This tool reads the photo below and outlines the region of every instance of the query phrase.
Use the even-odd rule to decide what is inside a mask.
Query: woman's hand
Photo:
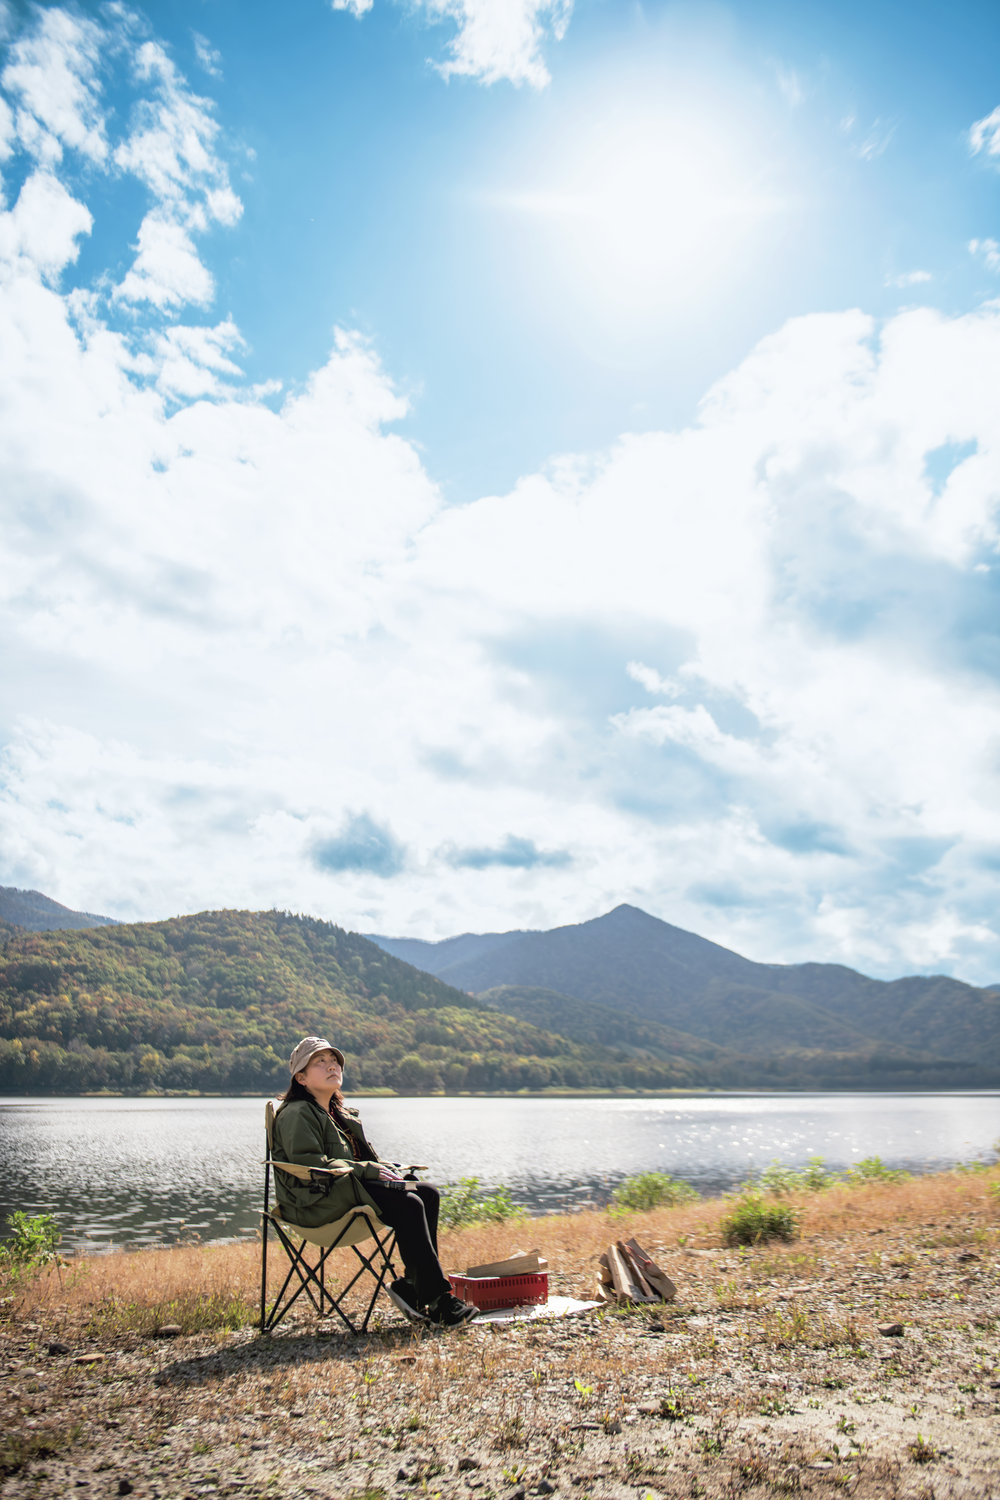
[[[379,1170],[379,1180],[384,1183],[399,1182],[403,1181],[402,1177],[388,1166],[380,1163]]]

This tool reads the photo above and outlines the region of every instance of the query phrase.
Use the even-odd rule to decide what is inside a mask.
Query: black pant
[[[389,1187],[384,1184],[364,1181],[364,1190],[372,1197],[384,1222],[395,1230],[396,1238],[407,1276],[422,1301],[428,1303],[450,1288],[437,1256],[437,1230],[440,1200],[440,1192],[434,1185],[422,1182],[406,1189]]]

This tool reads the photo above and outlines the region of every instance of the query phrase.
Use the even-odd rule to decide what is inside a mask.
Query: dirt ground
[[[801,1238],[792,1244],[735,1251],[721,1247],[713,1214],[702,1209],[633,1217],[623,1224],[595,1214],[450,1238],[442,1253],[451,1267],[540,1241],[552,1264],[552,1291],[592,1297],[596,1257],[609,1239],[635,1233],[679,1286],[675,1304],[638,1311],[597,1310],[545,1324],[475,1325],[450,1333],[414,1331],[385,1300],[372,1331],[357,1340],[305,1314],[266,1339],[247,1327],[164,1338],[95,1319],[93,1304],[67,1294],[65,1278],[0,1308],[0,1391],[5,1431],[0,1490],[4,1500],[55,1495],[171,1500],[192,1496],[312,1496],[351,1500],[412,1496],[496,1500],[557,1493],[565,1500],[788,1494],[1000,1498],[1000,1203],[989,1180],[949,1180],[936,1190],[886,1189],[808,1209]],[[249,1277],[253,1248],[240,1245]]]

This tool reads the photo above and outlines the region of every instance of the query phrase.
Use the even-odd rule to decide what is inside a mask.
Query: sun
[[[511,235],[524,241],[520,275],[543,280],[584,335],[627,348],[655,339],[666,324],[710,308],[714,297],[758,259],[769,228],[788,210],[791,190],[763,146],[764,122],[734,104],[728,111],[715,100],[687,96],[669,100],[619,100],[600,111],[578,113],[531,163],[521,163],[522,183],[490,195],[492,203],[507,215]]]

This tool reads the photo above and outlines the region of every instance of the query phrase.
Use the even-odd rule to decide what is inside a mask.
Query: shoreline
[[[384,1301],[377,1327],[355,1340],[306,1312],[263,1339],[253,1329],[260,1252],[252,1245],[162,1249],[74,1261],[0,1304],[0,1342],[7,1415],[0,1470],[0,1496],[13,1500],[85,1489],[94,1500],[132,1493],[139,1500],[288,1495],[334,1500],[527,1500],[528,1493],[563,1500],[632,1500],[811,1493],[814,1499],[952,1496],[980,1500],[1000,1487],[1000,1167],[783,1198],[801,1214],[800,1238],[737,1250],[720,1243],[720,1199],[618,1219],[594,1212],[469,1229],[442,1236],[442,1261],[453,1270],[537,1243],[549,1260],[552,1294],[591,1296],[598,1255],[612,1239],[637,1236],[678,1285],[677,1301],[629,1311],[598,1309],[558,1322],[471,1326],[452,1334],[413,1329]],[[180,1328],[175,1337],[155,1337],[167,1322]]]
[[[385,1088],[370,1090],[359,1089],[346,1091],[345,1098],[442,1099],[542,1099],[677,1098],[718,1097],[723,1098],[856,1096],[861,1097],[967,1097],[1000,1097],[1000,1087],[922,1089],[911,1086],[896,1088],[868,1088],[845,1086],[825,1088],[770,1087],[727,1089],[713,1087],[647,1090],[620,1088],[597,1090],[552,1089],[508,1091],[476,1091],[404,1093]],[[254,1099],[263,1101],[276,1096],[257,1091],[214,1091],[154,1090],[139,1092],[93,1090],[74,1093],[48,1093],[0,1094],[0,1104],[20,1102],[44,1102],[63,1099]]]

